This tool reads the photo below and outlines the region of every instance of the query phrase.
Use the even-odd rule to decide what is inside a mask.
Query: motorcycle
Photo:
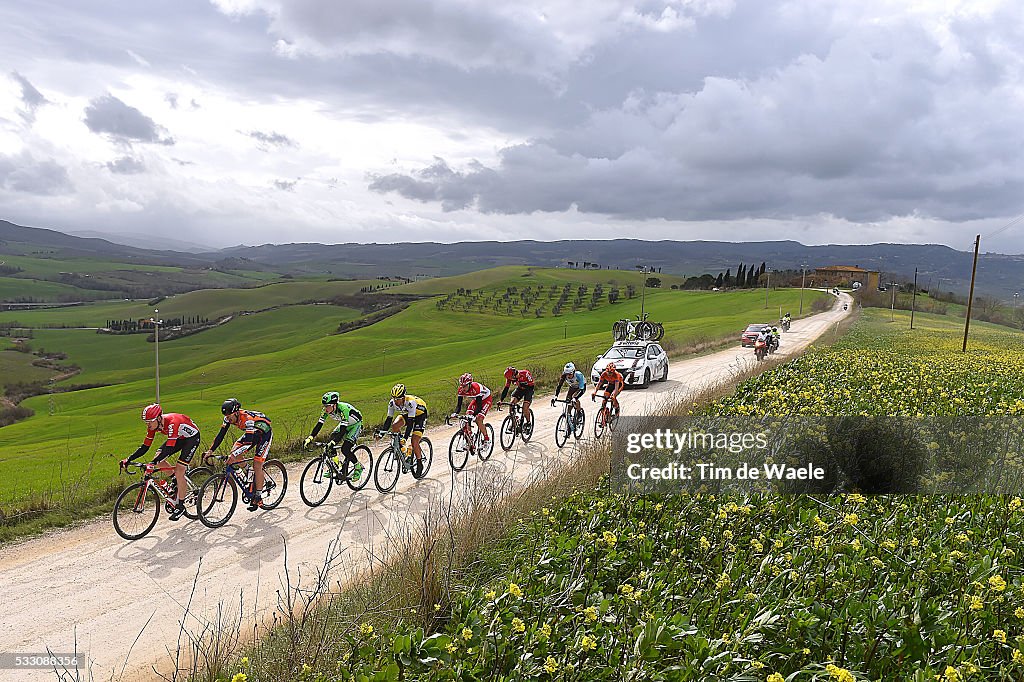
[[[783,318],[780,322],[781,322],[781,328],[784,333],[789,331],[791,323],[791,321],[787,319]]]
[[[768,344],[768,354],[774,354],[779,348],[779,343],[778,339],[773,336],[769,339]]]
[[[755,355],[758,362],[764,360],[767,355],[769,351],[768,345],[766,341],[762,340],[758,340],[755,342],[754,349]]]

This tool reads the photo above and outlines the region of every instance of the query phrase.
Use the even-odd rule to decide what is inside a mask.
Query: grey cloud
[[[125,156],[119,158],[114,161],[106,163],[105,166],[112,172],[118,174],[137,174],[145,172],[146,168],[145,163],[140,159],[129,156]]]
[[[282,134],[275,132],[269,133],[256,130],[252,131],[241,133],[257,141],[259,148],[264,151],[268,151],[270,147],[298,147],[297,143],[290,138]]]
[[[31,124],[35,119],[35,113],[37,109],[48,101],[32,84],[28,79],[16,71],[12,71],[10,75],[19,85],[21,89],[21,98],[25,107],[25,111],[20,111],[19,114],[26,122]]]
[[[108,94],[91,101],[85,110],[85,123],[90,130],[98,134],[105,133],[120,142],[129,144],[133,142],[156,143],[166,145],[174,145],[173,138],[165,136],[166,131],[147,116],[137,109],[128,105],[113,95]]]
[[[278,189],[284,191],[292,191],[297,183],[297,180],[292,181],[282,180],[278,179],[273,181],[273,185]]]
[[[175,93],[166,93],[164,99],[169,104],[172,109],[178,109],[178,95]]]
[[[0,156],[0,187],[17,192],[35,195],[48,196],[66,194],[71,192],[73,188],[67,169],[51,159],[39,161],[26,152],[16,156]]]

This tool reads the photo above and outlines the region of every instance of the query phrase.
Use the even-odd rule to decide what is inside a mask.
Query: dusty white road
[[[487,463],[472,460],[466,470],[454,476],[447,461],[447,447],[454,428],[441,426],[428,429],[435,453],[432,470],[422,482],[403,475],[394,494],[379,495],[371,483],[359,494],[335,487],[327,501],[315,510],[305,506],[297,493],[302,464],[289,465],[289,489],[279,509],[250,515],[241,504],[228,525],[215,531],[185,519],[172,524],[163,513],[153,533],[139,541],[125,543],[114,531],[108,518],[0,549],[0,654],[76,651],[88,659],[92,680],[154,679],[154,667],[170,678],[175,668],[173,654],[186,639],[180,634],[183,627],[193,631],[215,618],[218,607],[224,620],[241,622],[243,633],[276,608],[284,580],[285,551],[293,585],[299,573],[307,582],[334,547],[342,550],[336,561],[336,576],[368,568],[387,544],[387,539],[408,529],[429,510],[445,506],[475,481],[491,481],[508,476],[520,483],[543,476],[573,444],[572,438],[562,453],[554,445],[554,425],[560,412],[539,395],[536,404],[537,425],[532,443],[503,453],[499,445]],[[652,384],[648,390],[626,390],[620,397],[623,414],[644,414],[668,398],[682,398],[754,364],[753,350],[738,347],[695,358],[672,362],[668,381]],[[851,298],[843,293],[830,311],[795,322],[782,339],[781,356],[798,353],[847,314],[841,306]],[[52,670],[0,670],[0,681],[57,680]],[[589,436],[594,405],[586,400]],[[493,412],[489,418],[497,428],[503,416]]]

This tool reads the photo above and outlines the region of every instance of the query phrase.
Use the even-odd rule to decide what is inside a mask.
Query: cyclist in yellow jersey
[[[426,401],[416,396],[408,394],[404,384],[396,384],[391,391],[392,398],[388,405],[387,417],[383,425],[383,431],[397,432],[404,422],[406,441],[410,438],[415,459],[413,470],[413,476],[419,479],[422,475],[422,456],[420,444],[429,414]]]

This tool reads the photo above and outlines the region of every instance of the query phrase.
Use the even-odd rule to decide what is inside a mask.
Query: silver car
[[[646,388],[654,378],[662,382],[668,378],[669,363],[667,353],[658,343],[647,341],[621,341],[614,344],[609,350],[599,357],[591,369],[591,380],[596,384],[599,380],[600,374],[610,362],[614,362],[617,370],[622,374],[626,385],[637,385]]]

